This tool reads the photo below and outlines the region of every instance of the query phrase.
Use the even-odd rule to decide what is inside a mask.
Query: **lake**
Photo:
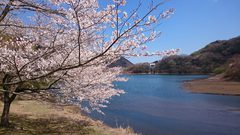
[[[205,78],[208,76],[200,75],[185,75],[181,76],[177,75],[125,75],[129,80],[126,82],[119,82],[115,83],[115,87],[126,91],[126,94],[119,97],[114,97],[108,107],[103,109],[105,116],[95,113],[90,114],[91,117],[102,121],[106,124],[113,127],[118,127],[120,126],[125,127],[129,126],[134,129],[135,132],[145,135],[240,135],[240,97],[236,96],[209,95],[207,94],[193,94],[183,88],[183,82],[187,80],[191,80],[199,78]]]

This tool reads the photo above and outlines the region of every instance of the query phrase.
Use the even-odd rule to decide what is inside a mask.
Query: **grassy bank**
[[[87,117],[82,115],[79,110],[78,107],[72,106],[55,105],[51,103],[47,102],[38,101],[32,100],[26,100],[22,101],[16,101],[12,104],[11,111],[10,120],[12,124],[12,127],[8,129],[4,128],[0,128],[0,135],[31,135],[35,134],[40,135],[134,135],[133,130],[130,128],[125,129],[121,128],[112,128],[105,125],[99,121],[94,121]],[[0,109],[2,110],[3,105],[4,104],[0,103]]]

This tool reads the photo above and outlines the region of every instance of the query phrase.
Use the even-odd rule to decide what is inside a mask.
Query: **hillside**
[[[219,40],[211,43],[207,45],[203,48],[195,52],[190,55],[177,55],[166,57],[156,63],[156,66],[154,70],[155,73],[161,73],[182,74],[202,74],[217,73],[215,74],[224,73],[225,71],[226,76],[232,78],[239,78],[231,76],[234,74],[234,76],[238,75],[239,73],[238,69],[240,70],[238,67],[240,59],[240,36],[237,37],[229,40]],[[136,68],[142,66],[137,65],[132,68],[128,70],[134,69],[136,72]],[[149,71],[144,70],[147,72]],[[232,75],[227,75],[230,74]]]
[[[195,52],[190,55],[180,55],[167,57],[158,62],[155,70],[159,73],[215,73],[219,73],[224,72],[225,68],[227,68],[227,64],[229,63],[230,59],[239,54],[240,54],[240,36],[229,40],[226,40],[216,41],[209,44],[205,47]]]

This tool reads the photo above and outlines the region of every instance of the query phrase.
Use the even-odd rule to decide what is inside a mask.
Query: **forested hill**
[[[220,40],[213,42],[209,44],[205,47],[195,52],[190,55],[178,55],[167,57],[164,58],[156,63],[156,66],[154,70],[155,73],[169,73],[176,74],[197,73],[195,74],[204,73],[218,73],[229,72],[235,68],[240,70],[240,36],[237,37],[229,40]],[[238,74],[236,73],[234,71],[234,74]]]
[[[213,42],[198,51],[195,52],[188,56],[184,55],[172,56],[164,58],[160,61],[157,63],[156,72],[179,73],[206,73],[221,72],[216,70],[218,70],[232,58],[237,55],[240,54],[240,37],[237,37],[229,40],[221,40]]]

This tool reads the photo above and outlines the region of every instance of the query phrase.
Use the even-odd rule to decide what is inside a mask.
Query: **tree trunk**
[[[2,112],[1,123],[1,127],[9,127],[10,123],[9,122],[9,117],[10,103],[4,103],[3,114]]]
[[[1,119],[1,126],[4,127],[9,127],[9,114],[11,102],[9,97],[9,93],[8,92],[4,92],[4,105],[2,114]]]
[[[11,87],[7,87],[9,86],[4,85],[4,83],[10,82],[11,78],[11,76],[7,74],[4,77],[2,83],[3,81],[3,89],[7,91],[3,92],[3,101],[4,105],[2,113],[0,126],[3,127],[9,128],[8,127],[10,126],[9,119],[10,106],[12,102],[16,97],[18,95],[14,94],[10,94],[11,88],[13,92],[14,91],[17,92],[18,88],[16,87],[17,88]]]

